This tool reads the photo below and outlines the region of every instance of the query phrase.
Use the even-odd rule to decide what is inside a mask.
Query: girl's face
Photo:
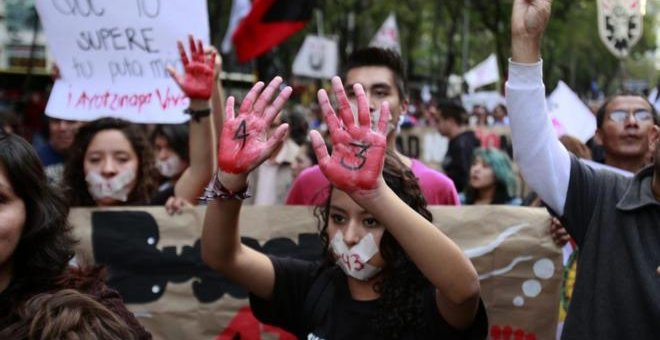
[[[477,156],[474,161],[470,169],[470,173],[469,184],[473,189],[478,190],[487,189],[495,186],[496,184],[495,176],[493,171],[489,164],[486,163],[481,157]]]
[[[98,132],[93,138],[86,151],[84,157],[84,171],[86,178],[90,178],[90,173],[93,175],[98,175],[99,181],[113,182],[113,180],[117,183],[98,185],[104,187],[105,193],[113,192],[119,190],[124,191],[127,195],[135,189],[137,181],[139,159],[129,140],[121,131],[112,129]],[[122,200],[113,195],[107,195],[103,197],[95,197],[94,193],[90,192],[99,206],[109,206],[121,204]],[[88,180],[88,186],[91,192],[90,182]]]
[[[26,213],[24,201],[16,194],[9,180],[4,166],[0,163],[0,284],[2,284],[2,277],[3,273],[8,273],[6,269],[10,263],[13,254],[20,240],[23,228],[26,218]],[[0,286],[0,292],[6,287]]]
[[[179,176],[187,166],[186,162],[182,160],[180,156],[171,148],[166,138],[162,136],[156,136],[154,139],[154,145],[156,153],[156,166],[163,177],[170,178],[175,178]]]
[[[294,163],[291,165],[292,175],[294,179],[305,169],[312,166],[312,161],[307,155],[307,147],[308,146],[304,145],[300,147],[295,159]]]
[[[333,188],[331,195],[330,206],[328,217],[328,224],[327,231],[329,239],[331,242],[337,233],[341,232],[343,240],[347,247],[350,248],[358,244],[362,239],[370,234],[373,238],[376,247],[379,248],[380,244],[385,228],[369,213],[351,199],[349,195],[342,191]],[[366,262],[371,265],[382,268],[386,265],[379,251]],[[350,264],[360,266],[360,263],[352,263]]]

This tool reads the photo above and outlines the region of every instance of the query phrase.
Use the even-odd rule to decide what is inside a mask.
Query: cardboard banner
[[[188,33],[208,44],[209,38],[208,16],[206,1],[166,0],[117,0],[111,1],[93,0],[77,1],[55,0],[38,0],[36,6],[51,50],[63,77],[54,84],[46,111],[47,115],[57,118],[86,121],[105,116],[113,116],[140,123],[178,123],[188,120],[183,112],[189,101],[164,69],[170,64],[182,72],[182,67],[176,44],[177,40],[187,41]]]
[[[130,309],[156,339],[234,339],[237,335],[242,339],[293,339],[279,329],[262,325],[250,314],[247,292],[202,264],[199,239],[201,233],[204,207],[191,208],[176,216],[168,216],[163,207],[105,209],[76,208],[71,211],[70,220],[80,241],[77,251],[78,262],[82,264],[105,264],[111,269],[109,284],[120,291]],[[435,223],[464,250],[474,263],[480,275],[482,297],[488,311],[491,335],[519,332],[526,339],[554,339],[557,325],[562,267],[562,255],[548,234],[550,218],[545,209],[501,206],[467,207],[431,207]],[[311,207],[261,207],[245,206],[241,212],[241,230],[243,243],[265,253],[311,260],[319,258],[321,245]]]

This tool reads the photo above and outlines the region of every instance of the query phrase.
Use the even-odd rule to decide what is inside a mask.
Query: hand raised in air
[[[338,102],[339,118],[335,113],[325,90],[320,90],[318,94],[318,100],[330,132],[333,148],[333,154],[329,155],[324,141],[317,131],[311,131],[310,137],[322,171],[334,186],[350,194],[357,191],[374,189],[378,186],[382,173],[386,143],[387,126],[390,114],[388,102],[382,102],[380,115],[376,130],[372,130],[370,110],[363,87],[359,84],[354,85],[358,112],[358,125],[356,125],[350,103],[340,79],[336,76],[332,80],[333,90]]]
[[[288,99],[292,92],[291,87],[287,87],[282,90],[272,103],[270,103],[272,97],[284,80],[279,77],[275,77],[264,90],[264,82],[259,82],[252,87],[240,106],[238,116],[234,112],[234,97],[229,97],[226,104],[226,119],[221,133],[218,160],[219,167],[222,172],[234,174],[245,174],[258,166],[267,159],[284,139],[288,131],[288,124],[281,124],[269,136],[269,131],[271,124]]]
[[[207,100],[211,97],[213,82],[215,78],[214,71],[216,56],[215,52],[211,53],[210,57],[206,58],[203,44],[201,40],[196,41],[191,34],[189,38],[190,59],[187,55],[182,42],[178,40],[177,44],[181,60],[184,67],[184,76],[180,75],[173,67],[168,66],[167,71],[186,95],[192,100],[194,99]]]

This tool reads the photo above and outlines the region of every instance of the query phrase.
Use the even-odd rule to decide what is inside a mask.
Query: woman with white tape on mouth
[[[196,41],[190,36],[190,58],[179,41],[178,46],[186,73],[182,77],[173,69],[168,69],[171,76],[190,100],[189,110],[184,111],[191,115],[189,131],[189,139],[184,142],[190,144],[189,160],[179,162],[170,166],[164,174],[177,179],[171,192],[177,200],[169,199],[172,195],[167,195],[159,201],[153,200],[158,188],[159,176],[156,159],[151,145],[143,129],[138,125],[116,118],[102,118],[88,123],[79,129],[65,167],[64,182],[69,200],[72,206],[82,206],[161,205],[167,201],[166,207],[170,213],[180,209],[186,204],[196,203],[204,188],[211,178],[214,166],[211,111],[216,116],[221,116],[221,109],[211,110],[211,100],[215,108],[219,106],[218,96],[219,87],[213,85],[219,71],[219,65],[215,61],[215,51],[206,56],[201,41]]]
[[[64,172],[64,184],[67,189],[67,197],[71,206],[91,207],[92,206],[147,205],[157,188],[157,181],[158,175],[155,165],[153,151],[142,129],[137,125],[124,120],[113,118],[102,118],[83,125],[77,133]]]
[[[487,335],[487,318],[481,298],[477,271],[458,246],[431,223],[431,216],[415,178],[393,154],[386,154],[385,137],[389,115],[388,102],[383,104],[377,127],[373,131],[366,96],[361,85],[354,85],[358,111],[356,124],[343,85],[338,77],[333,78],[333,88],[339,103],[339,117],[334,113],[325,90],[319,91],[319,102],[325,115],[334,147],[331,157],[319,132],[313,130],[310,135],[321,169],[333,186],[327,206],[319,208],[321,238],[325,246],[326,259],[321,263],[265,255],[241,244],[238,225],[241,202],[248,194],[247,175],[267,158],[287,134],[288,126],[283,123],[269,138],[265,131],[291,95],[291,87],[285,87],[271,104],[271,99],[283,81],[277,76],[264,90],[264,83],[258,82],[246,96],[236,117],[233,97],[227,99],[226,119],[221,136],[218,174],[206,194],[211,201],[206,211],[201,245],[202,257],[207,264],[249,291],[252,310],[260,321],[281,327],[302,339],[484,339]]]

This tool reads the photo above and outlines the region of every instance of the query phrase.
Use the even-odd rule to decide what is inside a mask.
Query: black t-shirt
[[[151,200],[149,204],[150,205],[165,205],[167,201],[170,197],[174,196],[174,192],[175,186],[173,185],[169,185],[171,186],[167,186],[161,190],[158,191]]]
[[[320,277],[317,263],[287,258],[270,257],[275,270],[275,285],[272,299],[268,301],[250,294],[251,307],[256,317],[262,322],[280,327],[296,335],[300,339],[330,340],[353,339],[382,339],[372,328],[371,320],[378,309],[378,300],[368,301],[356,301],[351,298],[345,275],[340,271],[328,284],[333,285],[334,293],[326,315],[319,324],[309,325],[316,322],[305,312],[305,301],[313,284]],[[438,312],[435,302],[435,289],[430,284],[424,293],[425,297],[423,309],[424,327],[407,331],[401,339],[486,339],[488,323],[485,309],[482,302],[472,327],[464,331],[457,331],[451,328]]]
[[[449,141],[448,149],[443,162],[443,168],[447,176],[453,180],[458,192],[462,192],[467,182],[474,149],[480,146],[481,142],[476,136],[474,131],[469,130],[460,134]]]

